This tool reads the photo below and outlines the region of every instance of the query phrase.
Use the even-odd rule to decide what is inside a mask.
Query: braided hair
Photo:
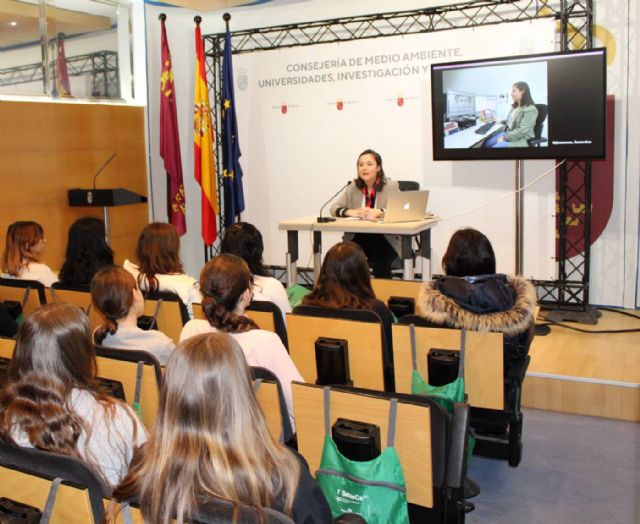
[[[134,300],[133,293],[137,287],[135,278],[126,270],[118,266],[109,266],[97,272],[93,279],[90,286],[93,304],[105,316],[105,322],[97,328],[94,334],[94,340],[96,344],[101,344],[109,333],[113,335],[118,329],[118,321],[128,316]]]
[[[203,296],[202,305],[206,317],[212,326],[221,331],[232,333],[240,333],[259,328],[253,320],[237,312],[237,307],[243,293],[253,285],[252,276],[245,261],[237,256],[229,254],[221,254],[208,262],[202,270],[200,277],[200,288]]]

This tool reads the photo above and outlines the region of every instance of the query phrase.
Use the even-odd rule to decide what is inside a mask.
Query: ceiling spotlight
[[[18,22],[16,21],[10,21],[9,24],[10,26],[14,27],[18,25]]]

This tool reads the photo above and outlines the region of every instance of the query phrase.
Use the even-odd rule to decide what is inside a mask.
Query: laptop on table
[[[416,221],[423,220],[425,217],[429,194],[427,190],[419,191],[395,191],[388,194],[387,203],[382,221],[386,223]]]

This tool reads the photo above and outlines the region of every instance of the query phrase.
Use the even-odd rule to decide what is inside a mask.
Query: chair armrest
[[[468,404],[460,403],[454,403],[453,412],[451,418],[451,430],[447,468],[447,472],[446,483],[448,488],[455,489],[462,489],[466,475],[467,447],[469,429],[470,413]]]

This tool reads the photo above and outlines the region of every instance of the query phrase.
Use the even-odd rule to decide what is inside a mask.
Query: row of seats
[[[394,325],[392,329],[393,351],[393,377],[385,376],[383,363],[384,339],[377,316],[370,311],[325,310],[321,308],[305,307],[302,314],[288,314],[286,327],[278,308],[272,302],[252,302],[246,313],[262,328],[275,332],[279,335],[305,381],[314,384],[317,379],[315,352],[315,341],[321,337],[348,340],[348,364],[354,386],[381,391],[386,390],[410,394],[412,365],[407,325]],[[502,439],[487,439],[488,449],[481,438],[477,449],[477,453],[509,460],[511,466],[517,466],[521,458],[522,417],[520,411],[520,390],[528,364],[527,357],[516,376],[505,377],[511,384],[514,398],[505,403],[505,387],[503,361],[503,335],[499,333],[469,333],[465,362],[466,393],[474,414],[488,414],[510,428]],[[86,290],[62,289],[57,285],[49,289],[36,282],[0,279],[0,300],[8,298],[7,291],[13,292],[15,299],[23,299],[25,313],[38,306],[42,297],[49,301],[68,301],[82,307],[90,317],[94,327],[103,321],[92,306],[90,294]],[[158,328],[177,342],[183,325],[188,319],[186,309],[177,296],[169,293],[159,293],[145,298],[145,315],[155,318]],[[459,349],[459,332],[455,330],[417,327],[418,370],[428,380],[427,355],[432,348],[446,349],[455,351]],[[386,303],[392,297],[417,298],[421,288],[421,282],[378,279],[371,279],[377,298]],[[195,318],[204,318],[204,314],[199,304],[193,306]],[[412,316],[411,320],[419,325],[420,319]]]
[[[417,522],[459,522],[463,511],[461,498],[465,467],[464,461],[467,438],[469,412],[467,404],[455,404],[452,416],[431,398],[378,392],[369,390],[335,387],[331,399],[332,423],[339,418],[367,421],[378,426],[382,435],[387,432],[389,402],[392,397],[399,398],[396,439],[395,446],[404,469],[410,513]],[[0,473],[6,480],[0,489],[0,495],[16,501],[33,505],[41,509],[45,507],[53,479],[60,477],[76,485],[59,488],[51,522],[90,522],[90,514],[100,523],[102,506],[95,503],[108,495],[99,479],[92,484],[86,480],[86,466],[78,467],[77,461],[55,456],[35,450],[23,450],[3,442],[0,446]],[[139,406],[144,423],[150,428],[155,418],[162,370],[153,357],[145,352],[109,349],[98,347],[98,377],[122,383],[127,404]],[[309,463],[312,472],[316,471],[320,463],[324,438],[323,417],[323,389],[313,384],[293,383],[293,395],[296,420],[298,449]],[[256,394],[272,434],[283,441],[291,437],[291,430],[282,391],[276,379],[267,370],[254,369],[254,378],[261,380]],[[0,357],[11,358],[15,341],[0,338]]]

